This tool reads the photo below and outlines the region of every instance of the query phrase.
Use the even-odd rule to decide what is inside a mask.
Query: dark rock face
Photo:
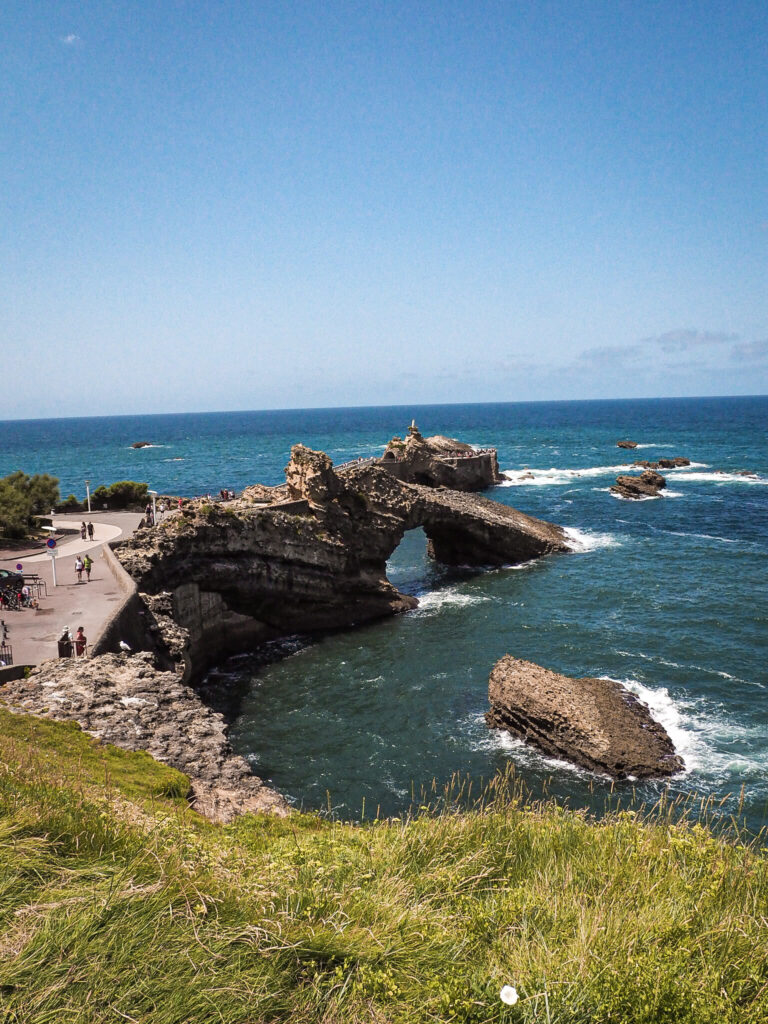
[[[108,654],[76,662],[68,659],[43,663],[26,678],[0,687],[0,701],[13,711],[31,713],[62,721],[76,721],[90,735],[128,750],[146,750],[152,757],[183,772],[191,779],[193,807],[213,820],[227,821],[239,813],[262,811],[287,814],[288,804],[252,774],[247,761],[231,752],[223,717],[206,706],[193,689],[183,683],[176,673],[157,671],[149,654],[140,653],[131,656]]]
[[[660,468],[678,468],[690,465],[690,460],[684,457],[676,457],[672,458],[662,458],[657,461],[639,460],[635,461],[632,465],[636,467],[642,467],[648,469],[652,469],[656,470]]]
[[[433,557],[449,564],[496,566],[523,562],[552,552],[572,550],[561,528],[481,497],[453,491],[401,483],[378,465],[362,465],[336,475],[326,455],[295,445],[286,473],[289,501],[260,506],[237,500],[220,507],[198,500],[167,516],[159,526],[143,531],[116,548],[118,558],[137,583],[149,610],[154,640],[177,662],[184,660],[188,679],[227,654],[294,633],[348,627],[416,607],[417,599],[398,592],[386,578],[386,562],[408,529],[424,527]]]
[[[546,753],[572,762],[587,769],[606,773],[617,779],[630,777],[644,778],[669,776],[681,771],[684,766],[664,728],[651,718],[647,707],[618,683],[596,678],[573,679],[508,655],[494,665],[489,681],[490,710],[486,715],[488,727],[504,729],[533,744]]]
[[[638,442],[632,441],[630,440],[618,441],[616,446],[625,449],[633,449],[638,447]]]
[[[136,442],[131,445],[132,448],[137,449],[143,448],[151,446],[151,442],[144,441],[140,442]]]
[[[412,427],[405,441],[396,436],[388,444],[380,463],[400,481],[432,487],[445,487],[461,491],[481,491],[506,479],[499,471],[496,449],[477,450],[470,445],[454,439],[439,435],[425,438]]]
[[[646,497],[658,497],[660,492],[666,485],[666,480],[662,475],[652,470],[645,470],[639,477],[624,475],[617,477],[616,484],[611,487],[611,492],[615,493],[624,498],[633,499],[640,499]]]

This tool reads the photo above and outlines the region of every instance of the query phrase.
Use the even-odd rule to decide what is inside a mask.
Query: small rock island
[[[494,667],[489,678],[489,699],[491,707],[486,716],[487,726],[505,730],[536,746],[545,753],[593,771],[605,773],[617,779],[667,777],[683,770],[684,764],[663,727],[652,718],[646,706],[616,681],[590,677],[575,679],[554,672],[533,663],[506,655]]]

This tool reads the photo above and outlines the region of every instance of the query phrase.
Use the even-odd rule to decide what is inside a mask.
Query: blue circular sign
[[[56,546],[56,540],[53,538],[49,538],[46,542],[47,547],[50,549],[54,549]]]
[[[21,563],[17,563],[16,567],[17,571],[22,571],[23,567]]]

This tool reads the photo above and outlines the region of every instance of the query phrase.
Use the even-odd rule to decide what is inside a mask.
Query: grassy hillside
[[[668,813],[642,822],[625,812],[597,824],[553,806],[528,808],[506,787],[473,813],[426,813],[414,820],[345,825],[297,814],[286,820],[246,817],[227,827],[213,826],[185,808],[185,778],[145,756],[102,747],[71,726],[0,713],[0,1021],[28,1024],[123,1021],[186,1024],[190,1022],[501,1022],[753,1022],[768,1021],[768,861],[763,852],[717,839],[704,828],[672,824]],[[515,986],[520,1001],[507,1007],[498,996],[503,984]]]

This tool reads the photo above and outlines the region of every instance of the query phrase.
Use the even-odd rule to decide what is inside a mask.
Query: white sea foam
[[[447,607],[465,607],[488,602],[492,598],[482,595],[462,593],[455,587],[448,587],[444,589],[429,592],[418,597],[419,605],[415,612],[417,614],[421,613],[434,614]]]
[[[647,705],[652,717],[663,726],[672,741],[676,751],[684,760],[686,773],[697,763],[697,744],[696,737],[685,717],[681,707],[671,696],[666,687],[651,688],[631,679],[616,679],[607,675],[600,678],[618,682]]]
[[[572,527],[565,527],[564,531],[573,550],[580,553],[592,551],[600,548],[622,546],[622,541],[616,534],[591,532]]]
[[[763,780],[768,770],[768,753],[764,741],[764,729],[761,725],[752,726],[724,716],[721,709],[702,699],[674,699],[665,687],[650,688],[631,679],[617,679],[621,684],[647,704],[653,717],[664,726],[685,764],[685,773],[705,776],[721,785],[728,786],[746,777]]]
[[[660,492],[662,497],[667,498],[678,498],[684,496],[683,492],[677,492],[666,489],[664,489]]]
[[[512,754],[516,763],[536,768],[545,767],[550,770],[566,771],[586,779],[595,774],[569,761],[548,756],[531,744],[503,729],[488,729],[485,723],[484,715],[472,716],[471,728],[472,733],[478,729],[478,738],[473,745],[476,750],[500,750]],[[480,725],[483,732],[479,731]]]
[[[151,443],[142,445],[135,449],[133,445],[128,446],[130,450],[139,451],[148,449],[153,448],[163,448],[167,446],[163,444],[153,444]]]
[[[628,462],[616,465],[579,468],[561,468],[539,469],[529,468],[504,470],[504,475],[510,478],[497,485],[501,487],[520,486],[548,486],[568,484],[572,485],[579,478],[587,479],[624,472],[632,468]]]
[[[666,443],[660,444],[650,442],[648,443],[639,443],[636,445],[636,449],[659,448],[672,448],[676,445]]]
[[[732,544],[737,542],[733,539],[726,538],[717,536],[698,533],[691,533],[680,531],[666,530],[668,531],[660,531],[668,534],[678,536],[717,541],[718,542]]]
[[[730,483],[739,483],[749,485],[760,485],[764,486],[768,484],[768,478],[762,477],[756,474],[752,476],[744,476],[740,474],[720,471],[704,472],[686,472],[687,466],[674,471],[676,473],[675,481],[679,483],[693,481],[719,484]]]
[[[609,491],[612,497],[621,501],[627,501],[635,503],[637,502],[658,500],[661,496],[661,493],[654,495],[645,495],[635,498],[625,497],[625,496],[613,491],[609,487]]]

